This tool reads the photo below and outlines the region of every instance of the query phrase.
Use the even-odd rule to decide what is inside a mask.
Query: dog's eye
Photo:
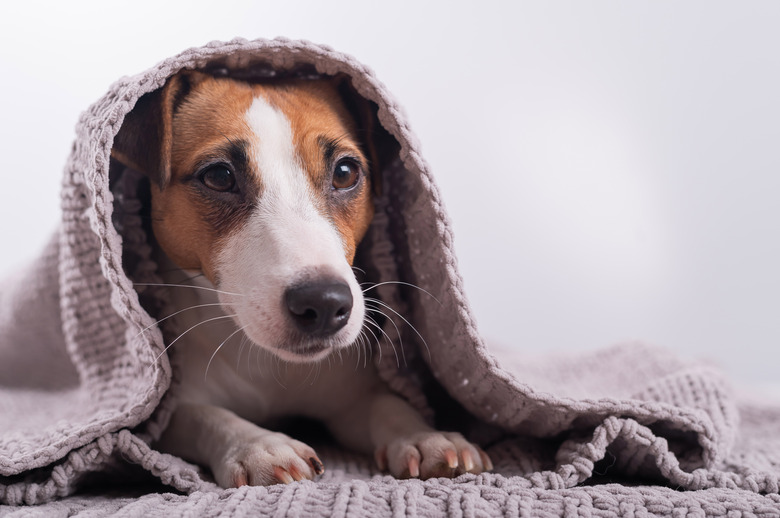
[[[236,185],[236,181],[234,173],[226,166],[221,164],[218,164],[210,167],[203,172],[200,177],[202,183],[211,189],[220,192],[225,192],[233,190]]]
[[[332,179],[332,185],[334,189],[341,190],[349,189],[355,186],[358,182],[360,175],[360,169],[358,165],[351,160],[341,160],[335,167]]]

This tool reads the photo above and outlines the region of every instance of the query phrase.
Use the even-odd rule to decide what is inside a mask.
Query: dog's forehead
[[[250,84],[223,78],[212,78],[195,86],[177,111],[174,126],[174,163],[181,166],[180,174],[188,174],[203,157],[199,157],[224,147],[228,143],[239,143],[251,145],[280,138],[279,128],[285,124],[289,129],[286,136],[302,168],[314,178],[321,169],[318,165],[323,159],[323,142],[339,141],[354,154],[361,155],[355,136],[355,124],[334,86],[328,80],[312,80],[274,84]],[[263,146],[268,153],[274,150],[273,146]],[[261,170],[253,170],[257,174],[261,174]]]
[[[288,121],[295,135],[302,135],[318,133],[345,133],[354,129],[352,121],[341,99],[331,84],[325,81],[307,81],[277,86],[259,85],[254,88],[255,98],[261,97],[277,110],[283,114]]]
[[[322,81],[310,81],[274,88],[256,88],[252,104],[247,112],[246,120],[258,141],[262,142],[269,139],[277,139],[279,150],[285,149],[289,143],[300,165],[312,178],[316,178],[322,171],[321,167],[328,143],[340,142],[342,148],[346,148],[354,155],[361,156],[361,151],[357,143],[355,124],[337,93],[330,83]]]
[[[234,81],[209,78],[194,86],[176,110],[173,122],[173,140],[172,159],[173,173],[181,175],[192,173],[198,164],[225,144],[241,139],[246,130],[244,116],[253,99],[253,92],[249,85]]]

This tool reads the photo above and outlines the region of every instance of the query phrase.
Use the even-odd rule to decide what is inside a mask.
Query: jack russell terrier
[[[187,70],[171,77],[163,88],[140,99],[115,139],[112,157],[150,177],[152,230],[162,254],[160,261],[166,283],[175,284],[192,271],[198,274],[191,289],[172,290],[173,316],[184,333],[175,340],[181,371],[179,403],[158,445],[159,449],[209,467],[220,486],[265,485],[311,479],[324,472],[324,465],[309,445],[264,427],[288,416],[303,416],[321,421],[341,444],[353,450],[373,454],[379,467],[400,478],[450,476],[493,469],[488,455],[457,433],[435,431],[407,402],[389,391],[371,364],[356,370],[354,362],[367,342],[361,335],[366,314],[364,296],[351,267],[356,248],[372,220],[373,150],[339,92],[337,79],[294,79],[252,83]],[[241,347],[227,345],[235,337]]]

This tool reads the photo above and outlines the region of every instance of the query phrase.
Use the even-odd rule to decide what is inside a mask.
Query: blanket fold
[[[601,506],[682,509],[721,509],[780,510],[779,488],[780,472],[780,407],[741,404],[728,382],[714,369],[677,359],[671,352],[639,343],[620,344],[600,351],[570,355],[540,355],[525,343],[506,350],[490,349],[480,337],[458,273],[451,229],[436,183],[400,106],[366,66],[330,48],[300,41],[239,39],[190,49],[134,76],[123,78],[81,116],[62,181],[62,218],[57,232],[36,261],[0,286],[0,504],[40,504],[84,490],[93,473],[123,473],[131,464],[211,510],[248,501],[275,508],[279,515],[345,513],[347,508],[389,515],[404,509],[411,514],[443,514],[456,508],[467,514],[528,514],[587,514]],[[142,96],[162,87],[168,77],[184,69],[198,69],[214,75],[242,78],[345,76],[353,94],[368,101],[378,120],[375,138],[383,142],[382,185],[371,227],[357,254],[355,263],[388,309],[378,322],[372,359],[385,383],[416,406],[430,422],[453,424],[485,447],[496,463],[494,473],[462,476],[455,480],[396,481],[378,472],[368,459],[324,445],[323,458],[329,469],[321,479],[287,488],[246,488],[221,492],[202,469],[153,449],[176,397],[174,369],[165,348],[173,330],[156,322],[167,314],[168,288],[160,287],[145,221],[143,176],[110,160],[111,146],[125,118]],[[186,509],[188,497],[149,495],[137,501],[170,509]],[[59,510],[90,503],[89,496],[48,504]],[[118,497],[104,508],[133,513],[131,501]]]

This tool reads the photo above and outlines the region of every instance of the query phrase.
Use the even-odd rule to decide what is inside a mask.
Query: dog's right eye
[[[236,186],[236,179],[234,173],[225,165],[220,164],[209,167],[200,174],[200,181],[210,189],[220,192],[226,192],[234,190]]]

